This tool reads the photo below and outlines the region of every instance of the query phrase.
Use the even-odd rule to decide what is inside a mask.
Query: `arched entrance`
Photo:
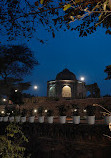
[[[71,88],[68,86],[64,86],[62,89],[62,97],[71,97]]]

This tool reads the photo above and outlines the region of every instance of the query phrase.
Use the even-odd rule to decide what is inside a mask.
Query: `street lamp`
[[[88,111],[85,109],[83,109],[83,112],[86,113]]]
[[[37,90],[38,88],[38,86],[36,85],[32,87],[34,88],[32,89]],[[38,95],[37,94],[37,96],[38,96]]]
[[[37,109],[34,109],[34,113],[37,113]]]
[[[15,88],[15,92],[18,92],[17,88],[16,90]]]
[[[6,102],[6,99],[4,97],[3,102]]]
[[[83,76],[81,77],[80,78],[82,86],[82,90],[83,92],[84,90],[84,82],[85,78]],[[83,98],[83,94],[84,95],[82,91],[82,99]]]
[[[3,110],[2,109],[1,114],[4,114],[6,112]]]
[[[80,80],[83,81],[86,79],[83,77],[81,77]]]
[[[34,88],[36,90],[39,88],[35,85]]]
[[[45,113],[47,113],[47,111],[49,110],[45,109]]]

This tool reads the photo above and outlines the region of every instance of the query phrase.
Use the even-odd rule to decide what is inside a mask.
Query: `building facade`
[[[55,80],[48,81],[47,84],[47,96],[49,97],[70,98],[86,98],[86,89],[85,82],[77,80],[75,74],[71,72],[67,69],[64,69],[62,72],[58,73]]]

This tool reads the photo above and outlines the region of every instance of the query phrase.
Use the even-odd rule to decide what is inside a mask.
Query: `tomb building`
[[[68,70],[69,69],[64,69],[62,72],[58,73],[55,80],[48,81],[47,84],[47,96],[50,97],[66,98],[86,98],[86,86],[84,81],[77,80],[76,75]]]

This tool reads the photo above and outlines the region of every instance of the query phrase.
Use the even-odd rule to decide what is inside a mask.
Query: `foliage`
[[[4,34],[6,33],[8,37],[8,40],[12,40],[16,38],[16,36],[21,36],[28,37],[29,39],[33,36],[32,34],[35,30],[37,33],[37,37],[40,42],[44,43],[44,41],[43,40],[38,38],[38,32],[39,34],[41,26],[45,27],[45,29],[49,32],[51,32],[53,37],[55,37],[55,28],[56,30],[63,29],[65,32],[68,28],[72,31],[74,30],[79,31],[79,35],[82,36],[87,36],[87,34],[91,34],[92,33],[96,30],[97,26],[101,25],[106,28],[106,33],[111,34],[111,0],[70,0],[72,1],[66,0],[35,0],[33,1],[25,0],[19,1],[21,0],[7,0],[5,1],[1,1],[0,4],[1,7],[0,14],[1,33]],[[82,20],[78,23],[76,23],[76,21],[80,21],[78,20]],[[73,25],[72,22],[77,25],[77,26]]]
[[[19,90],[18,89],[16,93],[15,90],[16,89],[11,89],[10,95],[9,98],[13,103],[14,104],[19,104],[19,105],[24,103],[23,100],[23,96],[21,91]]]
[[[30,82],[23,82],[23,80],[21,79],[17,79],[10,77],[6,77],[5,80],[3,79],[0,80],[0,93],[1,95],[5,95],[11,98],[10,99],[14,98],[12,99],[14,99],[15,94],[16,96],[16,98],[19,92],[20,95],[20,90],[22,93],[23,90],[27,90],[30,86]],[[17,93],[15,91],[17,88],[18,92]],[[13,101],[14,103],[14,100]]]
[[[28,93],[24,93],[22,94],[24,98],[31,98],[35,96],[33,95]]]
[[[15,116],[15,113],[12,111],[11,110],[9,117]]]
[[[74,104],[72,104],[72,108],[71,109],[74,117],[75,116],[79,116],[79,109],[78,105]]]
[[[109,94],[107,94],[103,96],[103,98],[106,97],[111,97],[111,95]]]
[[[27,115],[27,110],[26,109],[22,109],[21,116],[24,117]]]
[[[15,116],[15,110],[16,112],[15,106],[5,106],[5,116]]]
[[[21,77],[26,75],[30,73],[30,72],[37,63],[38,65],[38,62],[34,59],[33,52],[25,45],[11,45],[7,46],[0,46],[0,64],[1,62],[0,71],[0,75],[4,80],[7,77],[17,77],[17,76]]]
[[[54,97],[56,98],[53,100],[58,101],[61,99],[59,97]]]
[[[29,111],[29,115],[32,116],[34,116],[33,109],[30,109]]]
[[[110,80],[111,78],[111,65],[105,67],[107,68],[103,71],[106,73],[107,73],[107,78],[104,80]]]
[[[12,108],[9,108],[8,106],[5,106],[5,114],[3,115],[8,116],[9,116],[10,112],[11,114]]]
[[[0,81],[0,93],[3,95],[7,95],[9,98],[10,94],[12,99],[13,97],[13,101],[16,102],[18,102],[14,100],[14,95],[16,95],[15,98],[17,98],[17,95],[20,95],[20,91],[26,90],[30,87],[30,83],[29,82],[25,82],[24,84],[23,80],[24,76],[28,75],[30,73],[34,66],[38,64],[38,63],[35,59],[33,55],[33,53],[27,46],[23,45],[13,45],[11,46],[0,46]],[[16,89],[20,90],[16,93],[14,93],[15,88]],[[18,97],[18,101],[20,98],[21,97]]]
[[[17,116],[20,116],[21,115],[20,110],[21,109],[15,109],[14,113],[16,117]]]
[[[43,112],[44,108],[41,106],[39,106],[38,110],[38,114],[39,116],[43,116]]]
[[[94,116],[95,114],[95,107],[91,105],[88,105],[86,108],[87,112],[87,116]]]
[[[25,147],[24,144],[28,142],[28,140],[23,133],[20,127],[14,123],[9,124],[6,128],[6,130],[5,134],[0,136],[0,151],[2,158],[24,158]]]
[[[59,112],[59,115],[62,116],[66,116],[67,109],[66,108],[64,105],[61,105],[57,107]]]
[[[48,117],[53,116],[53,110],[49,110],[48,109],[47,114]]]

